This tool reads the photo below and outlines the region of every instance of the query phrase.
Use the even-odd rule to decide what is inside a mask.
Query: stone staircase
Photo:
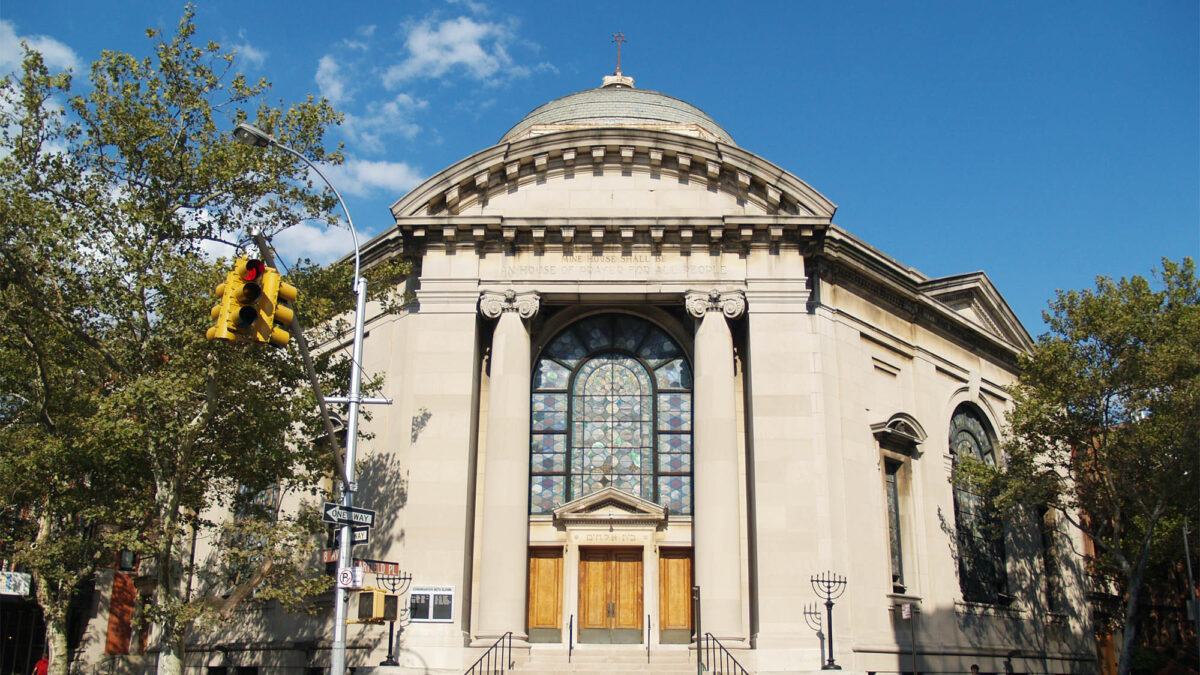
[[[530,649],[528,660],[519,664],[513,672],[523,675],[549,675],[561,673],[572,673],[580,675],[595,675],[617,673],[658,673],[674,675],[696,675],[695,652],[684,645],[668,645],[652,647],[648,664],[645,645],[587,645],[575,647],[569,662],[567,649],[559,645],[548,646],[536,645]]]

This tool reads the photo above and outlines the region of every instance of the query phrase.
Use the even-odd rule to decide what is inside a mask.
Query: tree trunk
[[[1132,658],[1137,636],[1137,620],[1141,591],[1141,565],[1138,570],[1129,580],[1129,588],[1124,621],[1121,651],[1117,671],[1117,675],[1127,675],[1131,672]]]
[[[162,645],[162,648],[158,656],[157,669],[157,675],[181,675],[183,668],[183,642],[182,638],[174,638],[166,640]]]
[[[158,648],[157,675],[182,675],[183,657],[183,641],[173,612],[169,612],[166,616],[160,619],[158,626],[157,644]],[[155,588],[155,604],[159,607],[171,607],[175,601],[172,547],[169,543],[166,551],[160,552],[157,563],[158,567],[158,582]]]
[[[1125,612],[1121,653],[1116,675],[1127,675],[1131,672],[1133,653],[1137,637],[1138,619],[1141,597],[1141,588],[1150,556],[1151,539],[1156,527],[1158,519],[1163,509],[1163,503],[1159,501],[1150,515],[1137,563],[1132,569],[1126,566],[1127,594],[1126,610]]]
[[[69,666],[66,627],[66,621],[62,618],[55,618],[47,616],[45,623],[45,634],[48,652],[49,666],[49,675],[67,675]]]
[[[170,608],[164,617],[160,619],[157,643],[159,648],[157,667],[157,675],[182,675],[184,655],[183,632],[180,628],[176,608],[180,600],[175,555],[177,541],[175,528],[178,521],[178,482],[156,478],[156,501],[159,506],[160,534],[159,550],[156,555],[157,579],[155,590],[155,605],[160,608]]]
[[[66,675],[68,671],[69,659],[66,630],[66,622],[67,612],[73,593],[67,593],[65,599],[59,587],[53,584],[46,576],[35,569],[33,573],[36,599],[42,611],[45,625],[45,639],[50,675]],[[38,529],[35,541],[39,544],[46,542],[53,536],[51,520],[43,515],[38,521]]]

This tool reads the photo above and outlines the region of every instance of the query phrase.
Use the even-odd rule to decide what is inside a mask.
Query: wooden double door
[[[643,567],[643,552],[641,548],[579,548],[579,639],[580,643],[637,644],[644,639]]]

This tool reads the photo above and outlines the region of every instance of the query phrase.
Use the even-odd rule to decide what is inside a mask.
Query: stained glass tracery
[[[611,314],[589,317],[563,330],[547,344],[534,370],[531,404],[531,514],[543,514],[568,501],[610,486],[667,506],[671,514],[691,514],[692,504],[692,459],[691,455],[692,381],[690,368],[678,344],[653,323],[630,315]]]
[[[996,518],[996,512],[983,497],[962,487],[956,487],[954,491],[957,554],[960,586],[965,601],[1004,604],[1008,600],[1007,587],[1006,556],[1002,530]],[[980,414],[965,404],[959,406],[952,417],[949,436],[950,450],[956,462],[968,457],[994,466],[996,462],[992,433]]]

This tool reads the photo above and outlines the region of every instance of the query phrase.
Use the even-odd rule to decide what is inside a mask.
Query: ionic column
[[[687,310],[701,321],[695,335],[694,420],[694,517],[693,521],[695,578],[701,589],[702,629],[722,640],[743,640],[748,637],[744,626],[741,574],[741,516],[738,479],[739,471],[736,417],[733,343],[727,320],[741,316],[746,309],[743,293],[721,293],[715,290],[707,293],[691,292],[685,296]]]
[[[528,492],[529,488],[531,347],[529,334],[523,321],[534,316],[540,306],[537,293],[516,293],[511,290],[502,293],[484,292],[478,306],[485,317],[499,319],[493,333],[490,361],[490,381],[483,482],[482,509],[478,627],[473,631],[478,639],[494,639],[511,630],[515,637],[525,638],[525,608],[528,534]]]

